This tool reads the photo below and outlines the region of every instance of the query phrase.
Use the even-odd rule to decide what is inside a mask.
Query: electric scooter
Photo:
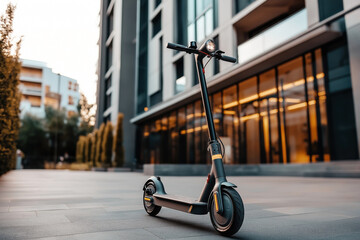
[[[203,59],[207,57],[219,60],[235,63],[237,59],[222,54],[225,53],[219,50],[215,51],[215,45],[212,40],[208,40],[198,49],[196,42],[192,41],[188,47],[178,44],[168,43],[167,48],[179,51],[183,51],[190,54],[194,54],[197,69],[201,92],[202,100],[205,111],[210,141],[209,139],[208,151],[210,151],[212,162],[212,166],[201,194],[198,200],[193,200],[182,196],[167,194],[160,177],[151,176],[144,185],[143,190],[143,204],[146,212],[152,216],[156,216],[163,206],[169,208],[193,214],[206,214],[210,211],[210,218],[213,226],[221,235],[230,236],[238,232],[243,222],[244,216],[244,207],[241,197],[235,189],[237,186],[227,181],[222,159],[224,158],[223,148],[220,144],[221,140],[216,137],[212,113],[210,105],[204,71]]]

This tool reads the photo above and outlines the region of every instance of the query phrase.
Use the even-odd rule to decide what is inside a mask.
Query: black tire
[[[161,210],[161,206],[158,206],[150,202],[144,200],[145,197],[150,197],[156,192],[156,188],[153,182],[148,182],[145,187],[145,189],[143,193],[143,202],[144,208],[147,213],[152,216],[156,216],[160,211]]]
[[[223,214],[221,215],[216,212],[214,198],[212,198],[210,208],[210,217],[213,227],[221,234],[225,236],[231,236],[237,232],[242,225],[244,218],[244,208],[242,200],[238,192],[231,188],[222,188],[222,197],[224,208]]]

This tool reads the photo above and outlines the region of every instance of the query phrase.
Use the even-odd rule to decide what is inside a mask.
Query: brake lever
[[[220,59],[222,54],[226,53],[220,50],[216,50],[213,54],[213,57]]]

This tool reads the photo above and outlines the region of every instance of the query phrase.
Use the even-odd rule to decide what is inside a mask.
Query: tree
[[[102,147],[102,152],[101,159],[103,163],[107,166],[110,166],[111,164],[112,157],[113,139],[113,129],[112,125],[110,121],[108,121],[106,125],[106,126],[103,138]]]
[[[93,110],[95,106],[95,104],[89,104],[87,98],[82,92],[80,98],[77,108],[81,119],[80,124],[80,134],[83,135],[87,135],[87,134],[92,132],[94,128],[95,119],[95,115]]]
[[[0,17],[0,127],[0,175],[15,167],[16,157],[16,142],[18,134],[20,121],[19,118],[19,110],[20,94],[18,88],[19,80],[19,76],[21,65],[19,58],[20,40],[15,44],[15,53],[12,53],[14,49],[12,36],[13,28],[13,23],[15,6],[9,4],[6,9],[6,13]]]
[[[74,115],[66,119],[63,131],[63,137],[62,142],[64,146],[63,152],[60,152],[60,154],[64,154],[64,156],[66,152],[69,156],[69,158],[64,160],[69,162],[73,162],[76,152],[76,146],[77,140],[79,136],[79,127],[78,125],[79,119],[78,115]]]
[[[19,132],[18,143],[18,148],[22,150],[25,155],[25,158],[23,164],[25,168],[43,168],[44,164],[44,161],[48,155],[50,151],[48,140],[46,133],[44,129],[42,120],[27,113],[21,121],[21,127]]]
[[[58,161],[58,156],[60,156],[64,155],[65,151],[64,131],[65,127],[65,122],[67,122],[66,117],[66,113],[64,109],[58,110],[53,108],[49,106],[48,106],[46,107],[45,108],[45,122],[44,127],[48,134],[50,141],[51,145],[50,147],[51,149],[50,156],[49,160],[56,161]]]
[[[100,163],[101,161],[102,145],[103,137],[105,126],[105,125],[103,122],[100,126],[99,130],[98,131],[98,136],[96,148],[95,161],[96,163]]]
[[[115,161],[116,167],[122,167],[124,163],[124,156],[123,137],[123,121],[124,115],[121,113],[118,114],[118,115],[116,128],[114,141],[113,150],[115,153]]]

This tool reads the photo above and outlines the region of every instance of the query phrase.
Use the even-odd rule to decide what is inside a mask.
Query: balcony
[[[23,95],[40,96],[42,95],[42,91],[41,87],[32,87],[21,85],[20,84],[19,88],[21,92]]]
[[[307,22],[307,13],[306,9],[303,9],[291,16],[254,37],[243,43],[238,46],[238,60],[241,65],[253,59],[258,56],[263,54],[293,38],[306,31],[308,27]]]

